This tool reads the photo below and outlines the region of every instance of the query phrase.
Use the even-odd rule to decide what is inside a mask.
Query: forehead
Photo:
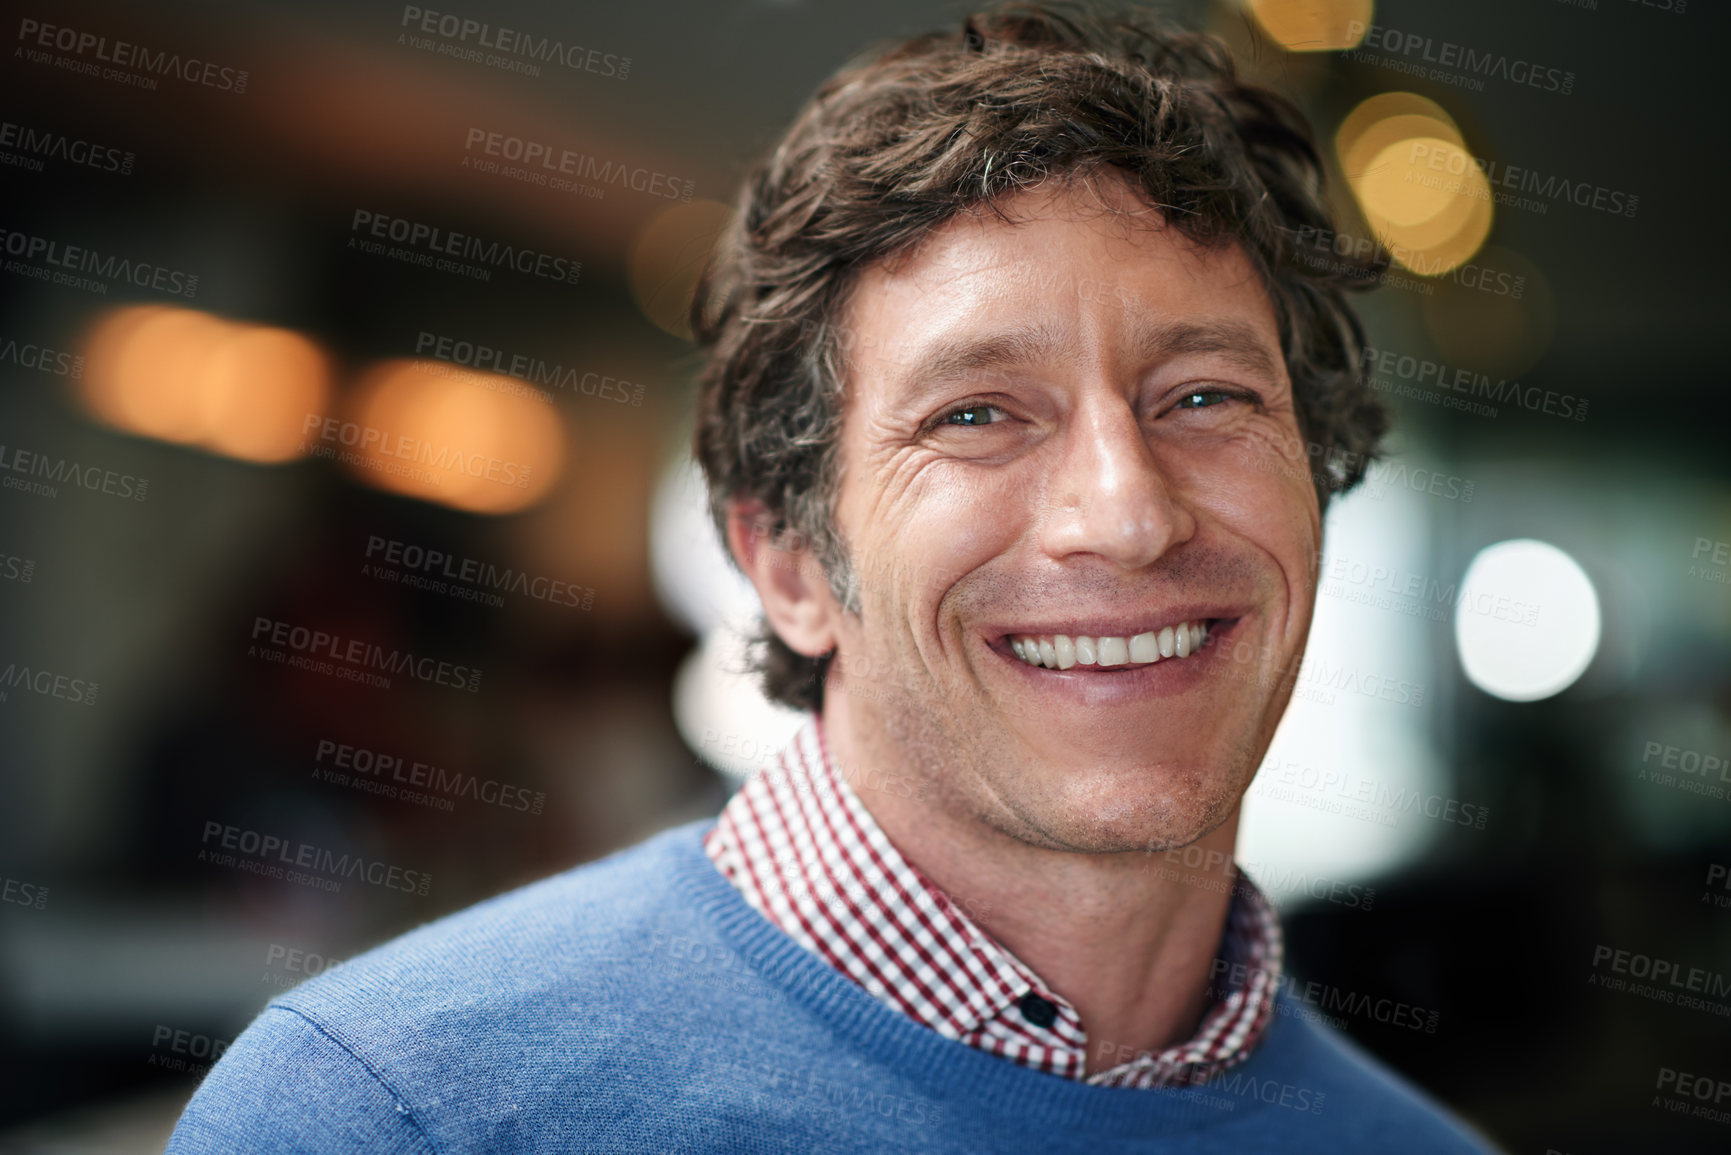
[[[1123,178],[1112,174],[1052,183],[948,220],[912,250],[862,271],[844,315],[852,369],[870,369],[866,376],[895,378],[913,371],[929,377],[936,366],[960,370],[1096,356],[1134,357],[1153,351],[1222,353],[1284,378],[1275,310],[1261,279],[1237,243],[1203,247],[1170,226]]]

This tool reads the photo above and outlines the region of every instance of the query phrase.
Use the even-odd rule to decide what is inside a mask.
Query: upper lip
[[[1236,619],[1247,611],[1237,607],[1197,606],[1151,614],[1145,610],[1128,612],[1120,615],[1100,615],[1083,618],[1060,619],[1044,623],[1020,623],[998,627],[987,627],[985,633],[991,639],[1025,636],[1056,635],[1098,637],[1130,637],[1193,621],[1209,622]]]

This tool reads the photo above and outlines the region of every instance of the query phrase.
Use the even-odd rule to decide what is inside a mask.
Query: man
[[[778,765],[756,775],[719,816],[433,924],[280,997],[232,1047],[190,1104],[169,1149],[468,1151],[1477,1151],[1482,1142],[1352,1046],[1282,1009],[1279,926],[1266,899],[1230,868],[1240,801],[1286,707],[1312,618],[1322,505],[1374,452],[1384,418],[1352,373],[1361,339],[1337,278],[1307,269],[1286,238],[1327,223],[1317,158],[1296,110],[1239,80],[1216,42],[1167,32],[1097,27],[1030,10],[972,18],[961,31],[903,43],[826,84],[748,186],[693,313],[709,355],[696,442],[730,551],[763,599],[765,687],[813,717]]]

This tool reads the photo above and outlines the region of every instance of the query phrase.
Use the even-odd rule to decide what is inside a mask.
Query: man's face
[[[833,611],[838,673],[828,692],[845,694],[851,730],[871,752],[934,778],[948,813],[1038,846],[1100,853],[1189,844],[1228,818],[1255,771],[1288,699],[1312,613],[1320,525],[1271,303],[1247,259],[1235,246],[1201,252],[1170,228],[1116,176],[1034,189],[1000,205],[1011,221],[983,212],[950,221],[905,259],[864,272],[849,305],[846,398],[836,519],[860,580],[860,614]],[[1195,622],[1208,641],[1186,657],[1176,632]],[[1017,656],[1017,642],[1034,661],[1050,645],[1057,669]],[[1150,663],[1165,629],[1172,656]]]

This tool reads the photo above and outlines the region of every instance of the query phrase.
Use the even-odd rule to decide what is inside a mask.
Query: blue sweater
[[[1483,1142],[1344,1039],[1280,1010],[1253,1057],[1200,1089],[1101,1088],[1031,1070],[949,1040],[884,1006],[752,909],[702,853],[703,821],[671,830],[629,850],[483,903],[404,936],[279,996],[235,1042],[192,1098],[168,1146],[168,1152],[932,1152],[1403,1152],[1483,1152]]]

